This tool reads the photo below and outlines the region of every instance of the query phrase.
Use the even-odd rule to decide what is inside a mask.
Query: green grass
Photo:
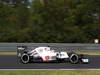
[[[76,53],[83,54],[95,55],[100,55],[100,51],[75,51]]]
[[[0,51],[0,54],[17,54],[17,52],[13,51],[8,52],[6,51]]]
[[[80,51],[76,50],[75,52],[80,54],[84,54],[95,55],[100,55],[100,51]],[[12,51],[12,52],[0,51],[0,54],[17,54],[17,52]]]
[[[100,70],[0,70],[0,75],[100,75]]]

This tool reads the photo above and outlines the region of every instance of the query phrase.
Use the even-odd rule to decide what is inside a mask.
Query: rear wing
[[[17,50],[26,50],[27,48],[27,46],[17,46]]]
[[[21,57],[22,54],[26,52],[27,52],[27,46],[17,46],[17,56],[20,57]]]

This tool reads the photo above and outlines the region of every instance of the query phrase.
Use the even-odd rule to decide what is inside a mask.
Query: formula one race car
[[[30,50],[28,50],[26,46],[18,46],[17,48],[17,52],[18,60],[23,63],[25,64],[31,62],[32,62],[36,61],[34,62],[39,61],[46,62],[55,61],[60,62],[64,61],[69,62],[73,64],[82,63],[89,63],[89,59],[84,57],[86,56],[82,54],[78,54],[76,53],[71,51],[69,52],[62,51],[60,52],[56,52],[56,50],[51,50],[50,47],[38,47],[34,49]]]

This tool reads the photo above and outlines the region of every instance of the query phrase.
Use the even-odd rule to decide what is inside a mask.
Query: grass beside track
[[[0,75],[100,75],[100,70],[0,70]]]
[[[94,55],[100,55],[100,51],[75,51],[76,53],[83,54]]]
[[[75,52],[80,54],[84,54],[95,55],[100,55],[100,51],[80,51],[76,50]],[[17,54],[17,52],[11,51],[13,52],[9,51],[11,52],[1,51],[0,50],[0,54],[5,54],[9,55],[13,54]]]
[[[4,51],[0,51],[0,54],[9,55],[13,54],[17,54],[17,52],[13,51],[8,51],[10,52]]]

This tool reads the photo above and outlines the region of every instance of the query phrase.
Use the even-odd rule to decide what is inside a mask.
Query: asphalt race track
[[[37,62],[38,63],[34,62],[36,63],[23,64],[18,62],[17,60],[17,56],[15,55],[0,55],[0,69],[100,69],[100,55],[93,55],[89,56],[91,61],[90,64],[74,64],[62,62],[63,63],[49,63],[41,62],[43,63]]]

